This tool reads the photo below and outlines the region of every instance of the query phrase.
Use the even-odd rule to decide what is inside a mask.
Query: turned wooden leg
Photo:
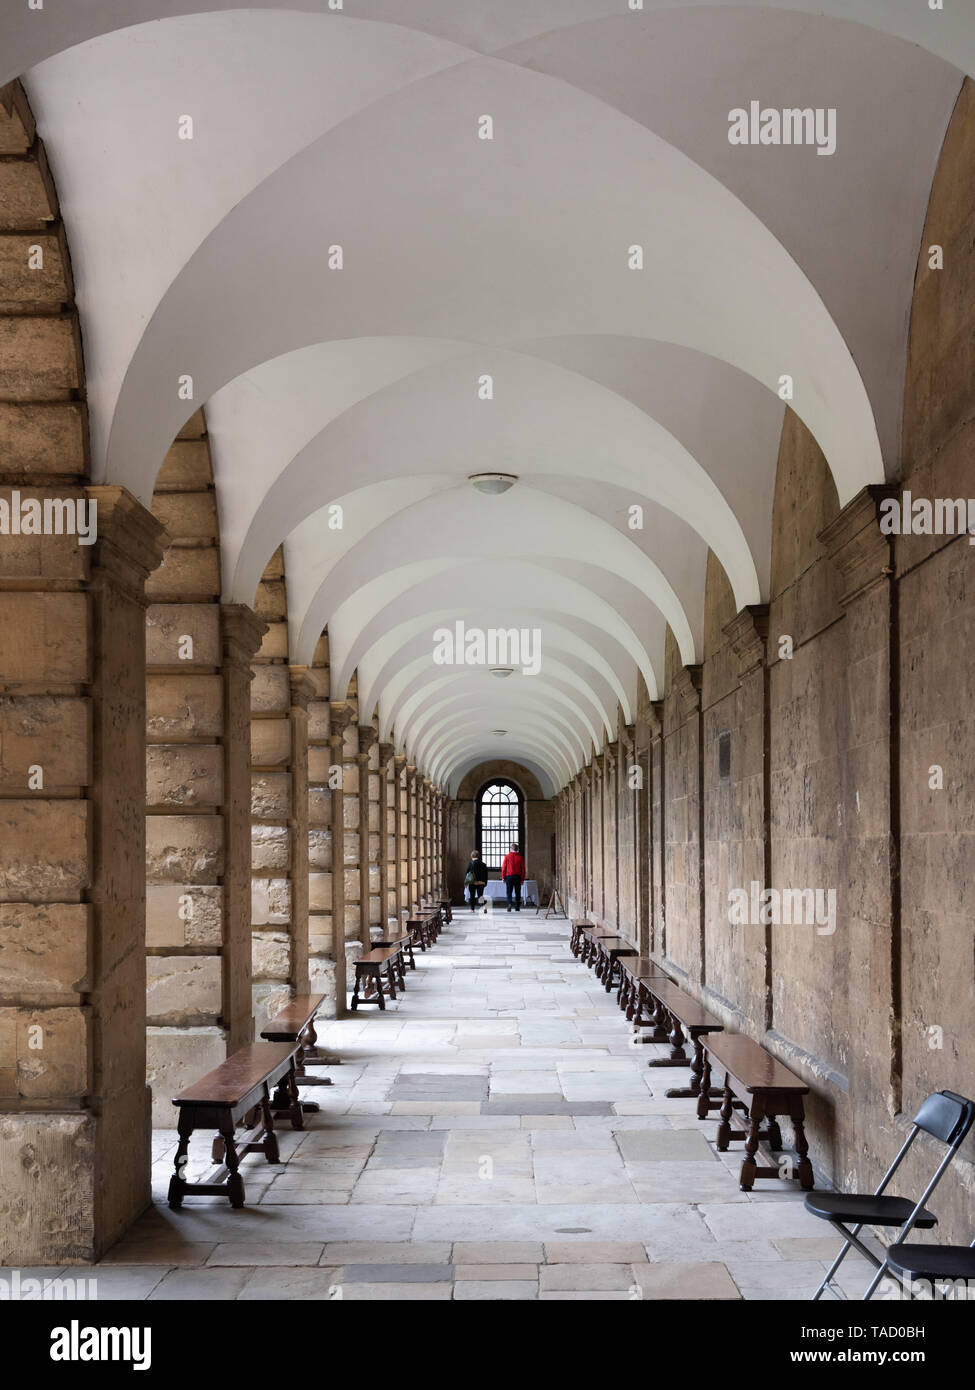
[[[294,1058],[292,1058],[290,1067],[287,1076],[289,1103],[288,1110],[290,1117],[292,1128],[300,1130],[304,1128],[303,1110],[299,1095]]]
[[[747,1192],[752,1190],[756,1174],[755,1156],[758,1149],[761,1124],[764,1114],[763,1102],[757,1097],[753,1097],[749,1112],[749,1126],[745,1141],[745,1155],[742,1161],[740,1173],[740,1190]]]
[[[267,1162],[273,1164],[279,1164],[280,1158],[277,1137],[274,1129],[272,1111],[267,1087],[265,1083],[261,1106],[262,1118],[264,1129],[263,1141],[264,1153]]]
[[[719,1151],[726,1151],[730,1143],[730,1132],[733,1113],[733,1097],[730,1087],[726,1084],[724,1090],[724,1098],[719,1113],[721,1117],[716,1136],[716,1146]]]
[[[709,1055],[702,1048],[702,1070],[700,1080],[700,1087],[697,1106],[697,1115],[699,1119],[707,1119],[710,1109],[711,1081],[711,1065]]]
[[[766,1120],[766,1127],[767,1139],[770,1147],[776,1151],[781,1151],[783,1147],[783,1141],[781,1131],[778,1122],[774,1116],[768,1116]]]
[[[381,967],[377,967],[374,976],[374,982],[378,999],[378,1003],[380,1010],[385,1011],[386,1006],[381,971]]]
[[[797,1167],[797,1176],[802,1189],[808,1191],[814,1188],[814,1180],[812,1167],[808,1157],[808,1146],[804,1129],[804,1110],[800,1099],[792,1116],[795,1149],[800,1158]]]
[[[356,966],[355,982],[354,991],[350,1002],[352,1011],[356,1011],[358,1006],[361,975],[360,969]]]
[[[396,1000],[397,996],[396,991],[396,970],[395,961],[390,960],[386,962],[386,979],[388,992],[391,999]],[[379,985],[381,991],[382,988],[382,981],[380,976]]]
[[[191,1118],[181,1112],[178,1124],[179,1141],[174,1160],[174,1172],[171,1178],[168,1191],[168,1205],[175,1210],[180,1209],[184,1192],[187,1186],[184,1173],[188,1160],[188,1150],[190,1137],[193,1131],[193,1124]]]
[[[672,1015],[672,1028],[669,1035],[669,1040],[671,1044],[671,1059],[678,1061],[687,1061],[684,1045],[686,1039],[679,1020],[676,1015]]]
[[[245,1201],[245,1192],[243,1180],[239,1172],[239,1161],[232,1127],[220,1129],[226,1145],[225,1162],[230,1174],[227,1185],[227,1194],[233,1208],[238,1209],[243,1208]]]

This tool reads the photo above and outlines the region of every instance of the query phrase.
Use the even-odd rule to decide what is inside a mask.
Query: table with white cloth
[[[506,887],[503,880],[489,880],[482,894],[489,900],[494,903],[500,902],[506,905],[507,901]],[[537,906],[538,900],[538,885],[536,880],[528,879],[523,882],[521,888],[521,899],[523,907],[530,897]]]

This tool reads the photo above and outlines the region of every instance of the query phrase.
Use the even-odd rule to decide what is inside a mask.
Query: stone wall
[[[975,409],[975,84],[965,82],[945,141],[924,229],[911,323],[900,484],[866,489],[841,508],[825,458],[797,417],[787,411],[782,433],[773,509],[770,604],[737,613],[726,577],[713,555],[708,558],[703,664],[684,668],[669,633],[663,699],[639,699],[635,745],[649,738],[647,787],[637,803],[637,822],[647,819],[646,851],[637,855],[638,903],[648,895],[652,953],[732,1026],[762,1041],[810,1083],[807,1132],[818,1173],[842,1189],[873,1189],[901,1142],[924,1095],[943,1088],[971,1095],[975,1056],[970,1026],[975,1000],[972,924],[975,906],[975,722],[971,693],[975,685],[975,556],[967,534],[887,537],[879,524],[886,498],[907,489],[916,498],[966,498],[972,493]],[[560,794],[560,866],[572,913],[608,920],[613,897],[602,848],[616,836],[622,873],[621,817],[606,794],[612,748]],[[940,1241],[970,1242],[975,1143],[971,1138],[937,1198]],[[822,915],[803,921],[734,920],[729,894],[757,890],[820,892]],[[899,1190],[918,1190],[933,1170],[938,1149],[924,1140],[898,1179]],[[930,265],[935,247],[943,247],[943,268]]]

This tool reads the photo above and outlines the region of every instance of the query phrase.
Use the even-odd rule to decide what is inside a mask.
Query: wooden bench
[[[721,1079],[723,1092],[716,1148],[725,1152],[732,1140],[745,1139],[745,1154],[741,1165],[739,1182],[742,1191],[751,1191],[756,1177],[796,1178],[804,1190],[811,1190],[815,1184],[805,1136],[803,1096],[811,1089],[756,1042],[741,1034],[715,1033],[704,1038],[704,1061],[698,1105],[698,1117],[705,1118],[713,1107],[710,1097],[712,1072]],[[773,1151],[782,1151],[782,1137],[776,1118],[787,1115],[793,1124],[795,1150],[798,1160],[793,1175],[791,1162],[757,1164],[756,1159],[760,1143],[766,1142]],[[731,1129],[735,1108],[745,1109],[748,1119],[748,1130]]]
[[[576,953],[578,959],[591,968],[595,965],[598,958],[598,941],[600,937],[615,938],[617,934],[612,931],[587,922],[580,924],[577,936],[578,949]]]
[[[304,1128],[295,1072],[295,1045],[290,1042],[258,1042],[241,1049],[173,1100],[179,1111],[178,1129],[179,1141],[175,1158],[175,1170],[169,1184],[168,1201],[171,1208],[178,1211],[186,1195],[226,1195],[235,1209],[245,1205],[245,1188],[238,1168],[242,1156],[260,1151],[271,1165],[281,1162],[273,1120],[270,1087],[284,1086],[292,1128]],[[190,1183],[184,1177],[191,1135],[197,1130],[218,1131],[212,1145],[213,1161],[222,1165],[206,1182]],[[239,1139],[235,1137],[236,1126],[243,1120],[249,1130]]]
[[[570,949],[574,957],[579,958],[582,945],[582,933],[587,929],[594,929],[594,925],[586,920],[574,920],[571,921]]]
[[[637,956],[637,951],[626,939],[618,935],[600,935],[594,938],[596,948],[595,971],[597,977],[603,984],[606,992],[610,993],[617,982],[621,958]]]
[[[350,1007],[355,1012],[360,1002],[376,1003],[384,1011],[386,994],[395,1001],[397,984],[405,989],[405,974],[403,970],[402,950],[399,946],[375,948],[355,960],[355,985]],[[364,982],[373,987],[374,993],[360,995],[360,985]]]
[[[376,939],[372,943],[373,948],[398,948],[403,952],[404,960],[414,972],[416,968],[414,952],[414,941],[413,934],[409,931],[399,933],[392,933]]]
[[[638,1027],[659,1027],[659,1020],[656,1015],[657,1006],[650,993],[650,986],[654,980],[669,984],[670,979],[656,962],[647,957],[634,956],[620,958],[620,979],[617,997],[618,1004],[624,1010],[626,1019]],[[649,1038],[643,1041],[653,1041]]]
[[[298,1085],[332,1085],[332,1078],[309,1074],[306,1069],[308,1065],[337,1065],[339,1061],[318,1049],[314,1019],[325,995],[296,995],[261,1031],[261,1038],[271,1042],[290,1042],[296,1044],[295,1061],[295,1074]],[[272,1108],[277,1115],[288,1108],[283,1093],[279,1089],[272,1101]],[[306,1113],[317,1112],[320,1107],[316,1102],[302,1101],[302,1110]]]
[[[445,925],[450,925],[452,921],[452,905],[449,896],[441,896],[439,900],[439,906],[442,913]]]
[[[410,918],[405,922],[406,931],[410,936],[412,945],[419,947],[421,951],[425,953],[428,947],[432,947],[436,939],[431,929],[429,917],[424,916]]]
[[[722,1021],[699,1002],[669,981],[654,980],[647,985],[660,1011],[656,1021],[660,1022],[663,1015],[664,1037],[652,1036],[651,1041],[669,1041],[671,1045],[671,1057],[651,1059],[649,1067],[689,1066],[692,1073],[690,1087],[669,1088],[664,1094],[668,1097],[696,1098],[700,1094],[704,1069],[704,1054],[702,1038],[725,1029]],[[693,1043],[694,1055],[689,1060],[684,1046],[688,1038]]]

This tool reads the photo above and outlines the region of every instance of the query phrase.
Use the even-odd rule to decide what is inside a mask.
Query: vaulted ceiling
[[[95,480],[122,483],[147,502],[169,444],[191,413],[205,404],[218,490],[225,599],[250,604],[269,556],[285,545],[292,661],[306,663],[327,624],[335,699],[356,670],[364,719],[378,705],[381,732],[452,788],[484,756],[521,757],[553,791],[635,712],[639,676],[658,694],[668,625],[686,664],[701,659],[706,552],[720,559],[739,607],[768,599],[772,494],[784,410],[779,379],[793,378],[792,407],[824,450],[841,501],[897,472],[908,313],[930,180],[964,72],[975,72],[975,28],[957,5],[933,12],[917,0],[815,0],[745,5],[613,0],[356,0],[333,12],[325,0],[92,0],[6,14],[0,22],[0,81],[23,75],[59,188],[84,332]],[[541,673],[494,680],[484,668],[441,668],[432,661],[432,631],[461,619],[471,626],[539,628],[545,645]],[[729,144],[729,111],[755,100],[772,107],[836,108],[837,150]],[[520,481],[501,497],[474,492],[469,474],[512,472]],[[194,138],[179,139],[179,119],[190,115]],[[478,138],[481,117],[491,116],[493,140]]]

